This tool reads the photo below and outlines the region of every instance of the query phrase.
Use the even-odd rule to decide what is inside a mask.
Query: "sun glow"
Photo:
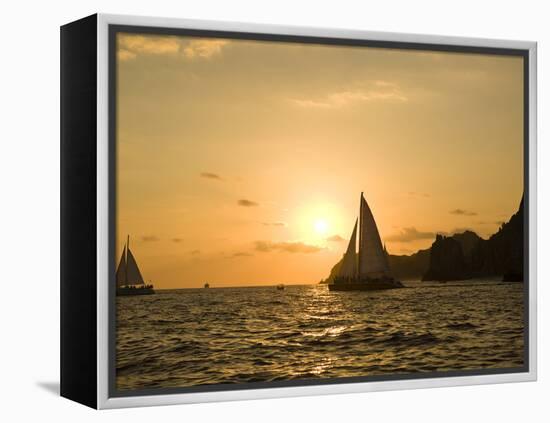
[[[288,218],[288,236],[294,239],[310,244],[321,245],[325,247],[337,247],[336,242],[330,242],[329,237],[335,235],[344,236],[348,226],[343,224],[351,219],[342,217],[346,216],[346,212],[339,206],[322,199],[313,198],[309,198],[298,207],[292,210],[292,214]]]
[[[314,229],[316,233],[323,235],[327,233],[328,229],[328,224],[326,220],[322,219],[318,219],[314,221]]]

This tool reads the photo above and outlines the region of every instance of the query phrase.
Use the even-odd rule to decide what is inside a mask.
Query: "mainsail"
[[[358,271],[358,277],[371,277],[375,278],[383,276],[389,276],[389,267],[386,253],[384,251],[378,230],[372,213],[362,193],[361,192],[360,215],[359,254]]]
[[[343,257],[341,266],[339,271],[338,276],[346,278],[353,278],[357,275],[356,242],[357,224],[357,220],[356,220],[348,246],[347,250]]]
[[[129,285],[141,285],[145,284],[142,276],[134,256],[129,248],[129,236],[126,245],[125,243],[124,249],[116,273],[116,281],[117,287]]]

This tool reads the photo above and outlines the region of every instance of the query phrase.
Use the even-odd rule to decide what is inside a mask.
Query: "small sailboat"
[[[208,282],[207,281],[204,285],[205,290],[206,289],[210,288],[210,286]]]
[[[339,272],[332,283],[328,286],[331,291],[373,290],[403,288],[402,283],[394,279],[391,274],[386,251],[382,244],[374,217],[362,193],[361,192],[359,221],[356,220],[348,246],[343,258]],[[359,248],[356,254],[358,224],[359,223]]]
[[[152,284],[146,284],[139,269],[137,262],[129,247],[129,236],[128,236],[116,273],[116,292],[117,296],[142,295],[147,295],[154,294],[155,292]]]

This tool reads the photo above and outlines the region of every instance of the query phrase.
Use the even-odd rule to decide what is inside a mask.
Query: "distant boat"
[[[116,295],[119,296],[142,295],[150,295],[155,293],[152,284],[145,284],[144,280],[138,266],[136,260],[129,247],[129,235],[128,237],[116,273]]]
[[[277,290],[284,290],[285,288],[284,284],[278,284],[276,287]]]
[[[338,274],[328,286],[330,291],[341,291],[393,289],[403,287],[402,283],[393,278],[390,271],[386,249],[382,245],[379,233],[372,213],[362,193],[361,192],[359,220],[359,250],[356,254],[356,244],[358,224],[356,220],[348,246],[343,258]]]
[[[205,283],[204,286],[205,289],[210,288],[210,287],[209,283]]]

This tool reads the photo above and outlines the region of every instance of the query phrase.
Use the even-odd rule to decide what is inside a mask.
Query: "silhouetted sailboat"
[[[129,236],[128,236],[116,273],[116,277],[117,295],[147,295],[155,293],[152,284],[147,285],[144,281],[136,260],[129,247]]]
[[[334,279],[333,283],[328,285],[330,290],[369,290],[403,288],[403,284],[392,277],[389,267],[387,253],[382,244],[378,230],[372,213],[362,193],[361,192],[359,220],[359,250],[357,255],[356,249],[358,221],[356,220],[348,246],[343,258],[339,273]]]

